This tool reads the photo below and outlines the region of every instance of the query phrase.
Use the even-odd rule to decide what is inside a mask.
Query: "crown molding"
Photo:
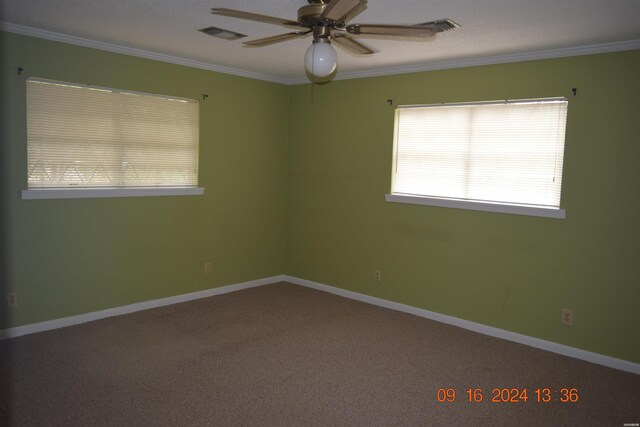
[[[403,74],[480,66],[549,59],[597,54],[640,49],[640,39],[627,41],[574,47],[510,54],[442,61],[396,67],[382,68],[372,70],[338,73],[334,80],[345,80]],[[288,80],[289,85],[296,85],[309,83],[306,77]]]
[[[59,42],[117,53],[195,68],[259,80],[282,84],[290,84],[288,79],[259,73],[227,67],[150,51],[118,45],[93,40],[25,26],[4,22],[0,22],[0,30],[13,33]]]
[[[640,40],[618,42],[518,53],[432,62],[428,63],[350,72],[338,73],[334,80],[345,80],[451,69],[548,59],[597,54],[640,49]],[[247,71],[140,49],[112,44],[6,22],[0,22],[0,30],[59,42],[91,48],[190,67],[259,80],[288,85],[309,84],[308,78],[287,78]]]

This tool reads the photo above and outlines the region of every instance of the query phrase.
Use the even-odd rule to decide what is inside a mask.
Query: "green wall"
[[[292,89],[289,216],[288,227],[288,274],[295,276],[603,354],[640,362],[640,321],[637,314],[640,297],[640,185],[639,100],[640,51],[518,63],[334,82],[324,86],[298,86]],[[566,96],[569,102],[562,201],[568,219],[562,220],[393,203],[383,200],[390,189],[394,109],[397,104],[433,103]],[[573,308],[575,315],[573,328],[560,324],[561,308]],[[374,268],[382,271],[382,283],[373,281]]]
[[[287,274],[599,353],[640,363],[640,331],[636,308],[640,299],[640,257],[639,136],[640,51],[636,51],[333,82],[326,85],[285,86],[0,32],[2,109],[1,207],[2,240],[1,291],[17,290],[20,306],[10,309],[0,303],[0,329],[282,274]],[[200,185],[205,187],[205,196],[22,201],[19,193],[26,185],[24,80],[28,75],[193,98],[210,95],[201,105]],[[568,219],[560,220],[384,202],[390,187],[394,108],[397,104],[567,96],[569,103],[562,204]],[[567,327],[560,324],[560,309],[575,309],[575,326]],[[205,276],[202,264],[212,261],[214,272]],[[374,268],[382,271],[382,283],[373,281]]]
[[[287,93],[281,85],[0,32],[2,59],[2,213],[3,217],[2,302],[0,306],[0,329],[42,321],[282,274],[285,267],[285,222],[289,102]],[[204,196],[157,197],[61,200],[20,200],[21,190],[26,187],[25,79],[31,76],[199,99],[205,94],[210,95],[200,106],[200,142],[199,185],[205,188]],[[18,293],[18,307],[8,309],[4,295],[10,290]],[[213,273],[204,275],[204,262],[212,262]],[[18,76],[18,66],[25,70]]]

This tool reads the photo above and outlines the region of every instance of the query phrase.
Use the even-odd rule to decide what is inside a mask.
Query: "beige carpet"
[[[489,426],[617,426],[640,422],[640,376],[569,358],[416,317],[289,284],[281,283],[27,336],[0,342],[1,383],[0,388],[0,424],[14,426],[220,426],[231,425],[260,426],[320,425],[399,426],[409,425],[430,426],[476,425]],[[536,403],[535,388],[577,388],[577,403]],[[490,403],[493,388],[527,388],[528,402]],[[457,392],[456,402],[438,403],[438,388],[454,388]],[[468,403],[466,388],[482,388],[485,401]]]

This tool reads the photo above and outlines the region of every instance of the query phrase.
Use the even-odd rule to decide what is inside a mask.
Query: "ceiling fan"
[[[212,14],[266,23],[297,29],[297,31],[244,42],[245,46],[260,47],[302,37],[312,34],[314,40],[305,55],[305,68],[313,77],[322,78],[329,76],[335,71],[337,64],[337,54],[331,45],[332,41],[342,48],[356,54],[367,55],[375,53],[372,49],[351,36],[394,36],[418,38],[428,40],[433,38],[439,32],[459,28],[458,24],[449,19],[445,19],[414,25],[369,24],[347,24],[351,20],[367,8],[367,0],[307,0],[309,4],[301,7],[298,11],[298,17],[296,21],[231,9],[223,8],[211,8]]]

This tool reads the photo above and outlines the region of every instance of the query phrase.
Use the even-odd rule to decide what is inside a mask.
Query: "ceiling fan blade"
[[[346,27],[348,33],[358,35],[371,35],[392,36],[419,37],[428,39],[434,37],[438,31],[432,26],[423,26],[387,25],[365,24],[353,24]]]
[[[243,43],[244,45],[252,47],[260,47],[288,40],[293,39],[304,36],[310,33],[312,31],[307,31],[305,32],[296,32],[283,34],[249,41]]]
[[[212,14],[248,20],[279,25],[296,27],[300,27],[302,26],[299,22],[281,18],[274,17],[231,9],[223,8],[212,8],[211,10]]]
[[[364,10],[366,7],[367,0],[331,0],[321,14],[321,18],[337,21],[346,21],[347,17],[351,18]]]
[[[332,37],[332,41],[336,43],[337,45],[354,53],[359,54],[366,55],[375,53],[376,52],[365,45],[351,38],[344,35],[337,35]]]
[[[361,13],[366,9],[367,9],[367,2],[365,1],[361,1],[359,5],[355,7],[341,18],[340,21],[344,22],[348,22]]]
[[[434,28],[437,32],[441,32],[455,29],[462,27],[451,19],[442,19],[440,20],[432,21],[415,25],[422,27],[430,27]]]

